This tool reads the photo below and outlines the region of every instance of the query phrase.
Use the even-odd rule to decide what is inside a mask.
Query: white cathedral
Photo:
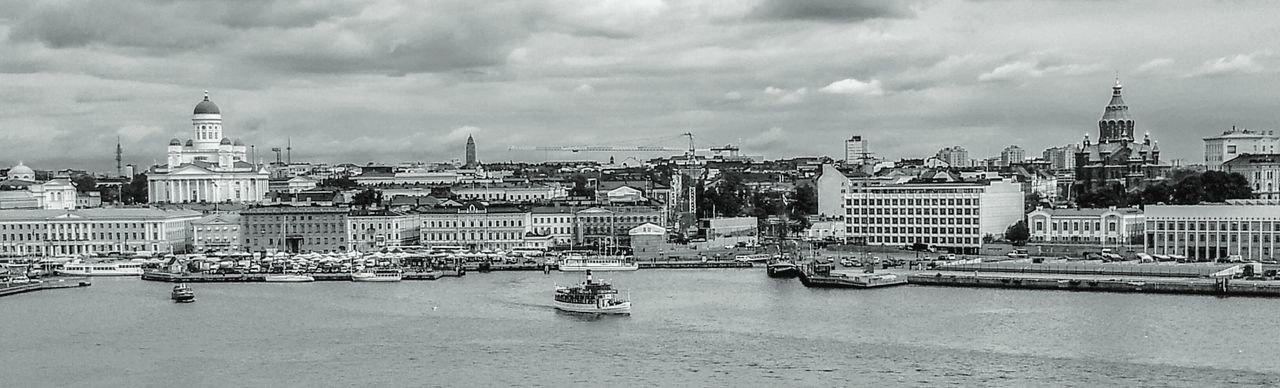
[[[167,163],[162,166],[154,166],[148,174],[149,201],[153,203],[211,203],[222,202],[245,203],[261,202],[267,197],[269,172],[246,157],[246,146],[238,139],[234,141],[224,137],[220,110],[209,98],[207,90],[203,100],[195,106],[192,122],[194,137],[183,142],[176,138],[171,140],[167,149]]]

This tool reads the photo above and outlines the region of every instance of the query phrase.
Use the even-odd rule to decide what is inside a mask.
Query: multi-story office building
[[[1006,180],[994,181],[931,183],[908,183],[866,187],[845,194],[845,233],[855,241],[863,241],[869,245],[907,246],[919,243],[958,253],[978,253],[986,236],[1001,237],[1008,227],[1023,219],[1023,194],[1020,183]]]
[[[418,214],[410,214],[389,210],[352,210],[348,217],[348,234],[349,249],[363,252],[379,250],[383,248],[387,248],[418,245],[421,225]]]
[[[595,246],[624,246],[628,244],[629,237],[628,232],[633,228],[645,223],[651,223],[661,226],[663,219],[663,214],[660,208],[653,206],[611,206],[607,207],[595,207],[578,211],[576,215],[578,238],[578,243],[582,245]]]
[[[436,207],[418,210],[421,223],[421,240],[423,246],[459,246],[472,250],[505,250],[524,245],[524,239],[528,225],[529,211],[515,206],[487,206],[479,202],[469,202],[460,207]]]
[[[1276,154],[1276,145],[1280,142],[1280,138],[1275,135],[1274,131],[1239,129],[1233,127],[1229,130],[1224,131],[1221,135],[1203,138],[1205,149],[1205,164],[1209,170],[1219,170],[1223,164],[1241,155],[1252,154]]]
[[[567,246],[575,243],[576,231],[576,218],[575,211],[572,207],[560,206],[535,206],[530,211],[529,232],[542,236],[550,236],[553,245]]]
[[[945,162],[951,167],[959,168],[960,167],[969,167],[971,163],[969,159],[969,152],[963,147],[957,145],[939,150],[936,155],[936,158]]]
[[[1237,255],[1246,260],[1256,261],[1273,260],[1280,242],[1280,202],[1272,200],[1232,200],[1227,204],[1175,205],[1150,205],[1146,206],[1145,250],[1148,254],[1181,255],[1193,260],[1208,261],[1227,258]]]
[[[194,211],[127,208],[113,209],[51,210],[10,210],[0,211],[0,253],[8,255],[39,255],[43,256],[91,254],[117,252],[186,252],[190,243],[190,222],[200,218],[200,213]]]
[[[1026,151],[1017,145],[1010,145],[1002,150],[1001,155],[1001,166],[1009,166],[1023,162],[1026,158]]]
[[[1253,191],[1254,198],[1263,199],[1280,199],[1280,154],[1269,153],[1267,154],[1248,154],[1240,155],[1222,164],[1220,169],[1225,172],[1242,174],[1248,181]]]
[[[348,209],[340,207],[300,207],[281,206],[251,208],[241,212],[241,235],[243,239],[243,247],[250,251],[326,252],[346,251],[348,247],[347,238],[347,227]]]
[[[1052,147],[1047,149],[1042,152],[1042,156],[1045,161],[1049,162],[1049,167],[1055,171],[1070,171],[1075,169],[1075,155],[1079,150],[1079,146],[1075,144],[1068,144],[1064,146]]]
[[[868,152],[866,144],[862,138],[862,136],[856,135],[845,141],[845,165],[862,164],[864,158],[868,157],[867,152]]]
[[[226,213],[208,215],[192,222],[192,238],[194,250],[198,252],[209,251],[239,251],[241,247],[240,218],[239,214]]]
[[[1055,209],[1038,209],[1028,214],[1028,225],[1031,241],[1054,243],[1067,243],[1117,245],[1134,243],[1142,237],[1145,224],[1142,210],[1134,208],[1113,208]]]

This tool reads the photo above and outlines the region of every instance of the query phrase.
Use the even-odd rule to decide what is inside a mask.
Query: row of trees
[[[1242,174],[1217,171],[1208,171],[1201,173],[1186,174],[1172,183],[1164,183],[1149,185],[1141,190],[1129,192],[1116,182],[1079,194],[1076,200],[1076,206],[1087,208],[1124,207],[1158,204],[1171,204],[1188,205],[1206,202],[1222,202],[1228,199],[1244,199],[1253,197],[1252,190],[1246,178]]]

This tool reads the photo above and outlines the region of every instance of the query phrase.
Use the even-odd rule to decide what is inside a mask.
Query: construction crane
[[[621,146],[599,145],[561,146],[510,146],[507,150],[541,151],[552,152],[572,152],[576,153],[581,152],[684,152],[688,155],[692,155],[699,151],[711,151],[714,149],[695,149],[694,144],[694,137],[692,133],[687,132],[680,135],[660,138],[632,140],[627,142],[668,140],[677,137],[686,137],[688,140],[688,148],[686,149],[662,146]]]

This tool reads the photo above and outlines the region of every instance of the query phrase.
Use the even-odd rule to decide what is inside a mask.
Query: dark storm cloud
[[[910,17],[914,15],[909,2],[900,0],[765,0],[752,10],[750,16],[757,19],[766,20],[804,20],[838,22],[852,22],[884,18],[901,18]]]

